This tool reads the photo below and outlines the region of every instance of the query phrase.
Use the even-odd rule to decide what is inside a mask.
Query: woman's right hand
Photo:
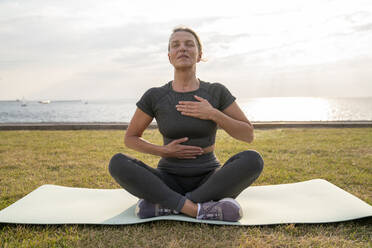
[[[164,146],[164,157],[174,157],[182,159],[191,159],[196,158],[197,155],[199,155],[203,154],[203,149],[200,147],[196,146],[182,145],[181,143],[185,142],[189,139],[186,137],[183,138],[174,140],[168,144]]]

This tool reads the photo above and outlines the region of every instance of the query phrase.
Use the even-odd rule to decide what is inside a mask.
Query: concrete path
[[[126,130],[129,124],[125,122],[115,123],[66,123],[54,122],[52,123],[47,122],[43,123],[0,123],[0,131],[5,130]],[[372,127],[372,121],[324,121],[290,122],[287,121],[283,122],[253,122],[255,129],[264,129],[287,128],[353,128]],[[149,127],[151,129],[156,129],[157,127],[156,123],[152,123]]]

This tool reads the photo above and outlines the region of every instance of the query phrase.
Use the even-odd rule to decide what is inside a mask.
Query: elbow
[[[247,143],[252,143],[254,139],[254,135],[253,126],[250,124],[247,125],[249,126],[245,126],[243,130],[238,131],[235,135],[230,135],[233,137],[239,140],[243,141]]]
[[[241,137],[234,137],[237,139],[243,141],[247,143],[252,143],[254,139],[253,133],[252,135],[250,134],[248,134],[244,137],[239,136]]]
[[[124,137],[124,145],[129,148],[131,148],[131,142],[132,136],[131,136],[126,133],[126,135]]]
[[[254,139],[254,135],[253,132],[248,133],[247,136],[242,140],[248,143],[252,143]]]
[[[235,138],[239,140],[243,141],[247,143],[252,143],[254,139],[254,135],[253,130],[250,130],[246,132],[245,131],[244,135],[239,134],[241,135],[232,136]]]
[[[252,133],[249,137],[247,142],[250,143],[252,143],[254,140],[254,136],[253,131]]]
[[[131,149],[136,149],[139,138],[140,140],[141,138],[142,137],[135,134],[130,134],[126,133],[126,135],[124,137],[124,142],[125,146]]]
[[[251,126],[250,124],[249,129],[246,141],[248,143],[252,143],[254,140],[254,129],[252,124]]]

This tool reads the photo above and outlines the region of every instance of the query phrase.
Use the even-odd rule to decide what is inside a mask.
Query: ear
[[[171,62],[170,57],[169,51],[168,53],[168,58],[169,62]]]
[[[197,57],[197,62],[200,62],[202,58],[202,52],[199,52],[198,59]]]

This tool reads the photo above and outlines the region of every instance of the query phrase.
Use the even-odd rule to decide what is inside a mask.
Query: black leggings
[[[188,199],[195,203],[201,203],[213,200],[219,200],[226,197],[236,198],[241,192],[255,181],[262,171],[264,162],[260,154],[254,151],[249,150],[238,153],[232,157],[221,167],[213,152],[201,155],[195,159],[162,158],[159,162],[158,168],[153,168],[134,158],[120,153],[113,156],[109,165],[109,171],[112,176],[125,190],[138,197],[153,203],[157,203],[164,207],[175,210],[180,212],[184,204],[186,199]]]

